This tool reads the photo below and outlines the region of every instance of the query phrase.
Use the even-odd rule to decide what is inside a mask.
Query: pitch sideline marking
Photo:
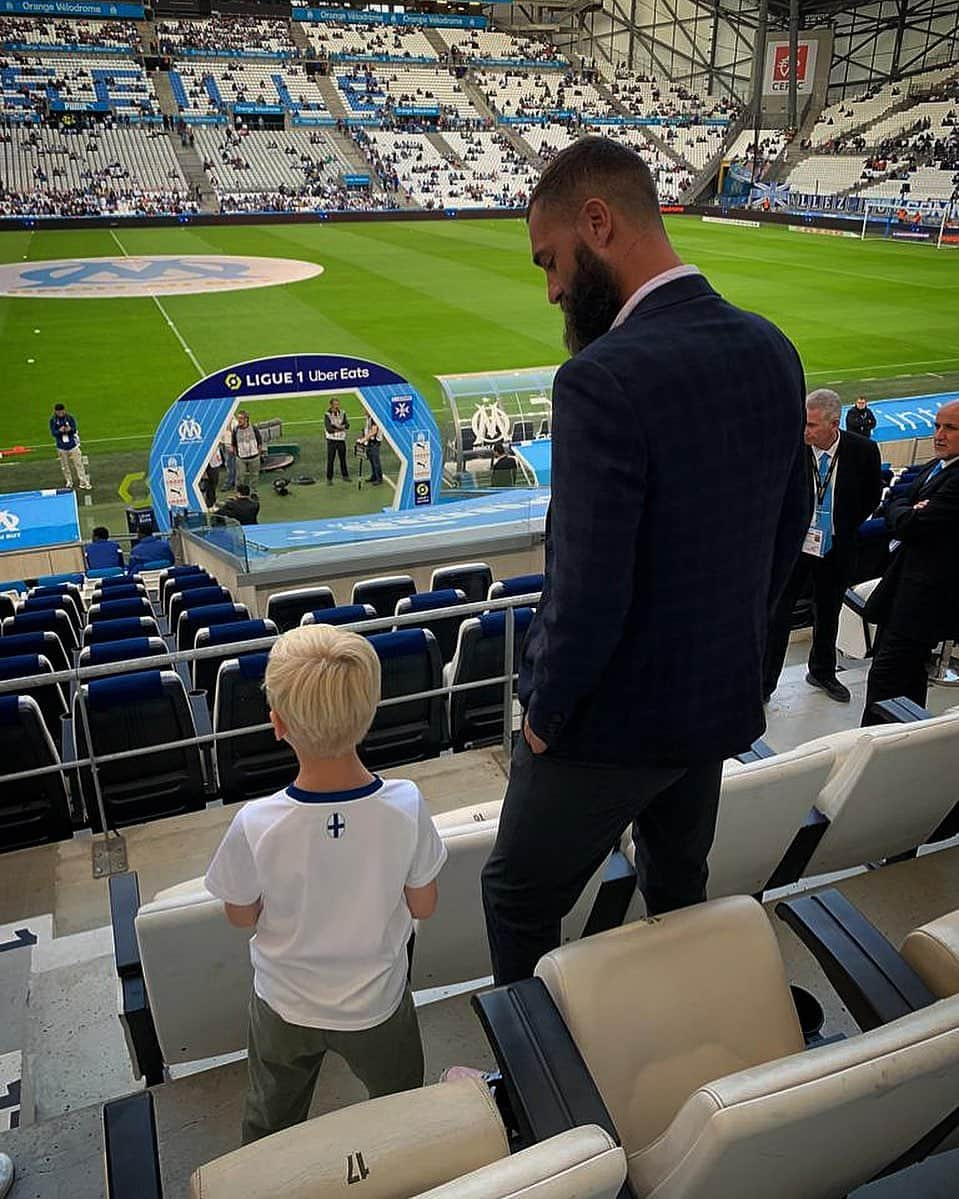
[[[205,377],[207,373],[203,368],[192,350],[188,345],[157,296],[153,294],[151,298],[155,304],[184,351],[193,364],[200,378]],[[115,231],[111,228],[109,232],[124,257],[130,256],[123,246]]]

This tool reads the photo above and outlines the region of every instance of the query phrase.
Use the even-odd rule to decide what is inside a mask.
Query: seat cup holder
[[[821,1004],[810,992],[796,985],[790,985],[790,991],[797,1014],[804,1039],[807,1043],[819,1037],[825,1021],[825,1015]]]

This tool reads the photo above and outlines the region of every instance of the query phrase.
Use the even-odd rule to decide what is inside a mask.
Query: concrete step
[[[438,133],[426,133],[427,139],[442,156],[446,160],[454,165],[458,168],[463,169],[464,164],[461,158],[453,149],[443,136]]]
[[[478,84],[474,72],[470,71],[460,80],[460,85],[475,109],[488,121],[495,124],[497,119],[497,114],[493,108],[488,102]]]
[[[327,108],[331,116],[338,120],[344,119],[349,115],[341,94],[334,81],[332,76],[316,74],[314,80],[323,97]]]
[[[447,61],[449,57],[449,49],[436,28],[425,28],[424,32],[430,44],[436,51],[441,62]]]
[[[167,134],[179,165],[191,189],[199,188],[202,210],[212,212],[219,212],[219,204],[211,182],[203,169],[202,161],[196,149],[188,144],[184,145],[180,135],[174,130],[169,130]]]
[[[304,27],[303,23],[295,20],[290,20],[290,26],[291,40],[298,49],[303,57],[314,57],[315,53]]]
[[[173,94],[167,71],[150,71],[149,76],[155,92],[161,112],[166,115],[179,117],[179,109]]]

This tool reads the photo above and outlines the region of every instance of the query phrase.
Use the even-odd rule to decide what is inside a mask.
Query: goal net
[[[866,200],[862,215],[861,238],[882,238],[907,243],[932,245],[942,247],[959,245],[959,204],[954,200],[908,200],[901,198],[893,200]]]

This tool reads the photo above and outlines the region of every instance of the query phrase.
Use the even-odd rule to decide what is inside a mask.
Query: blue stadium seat
[[[355,623],[377,617],[375,610],[370,604],[351,604],[322,609],[312,612],[305,613],[301,619],[301,625],[316,624],[328,624],[336,626]]]
[[[432,610],[465,604],[466,600],[464,593],[456,588],[419,593],[401,600],[396,605],[395,615],[399,616],[415,613],[426,613]],[[443,663],[450,661],[455,650],[460,626],[463,618],[458,616],[451,616],[429,619],[424,615],[422,621],[416,627],[429,629],[436,639]]]
[[[277,635],[277,625],[269,619],[230,622],[199,629],[195,637],[194,648],[203,649]],[[232,649],[219,655],[193,660],[192,665],[193,689],[206,692],[208,706],[213,710],[217,675],[222,662],[238,657],[238,650]]]
[[[88,625],[84,631],[83,642],[84,646],[121,639],[149,637],[159,637],[160,633],[156,620],[151,617],[132,617],[100,621],[94,625]]]
[[[87,613],[88,623],[95,624],[105,620],[111,620],[134,617],[154,617],[154,610],[147,597],[131,597],[106,600],[98,604],[91,605]]]
[[[75,698],[77,709],[74,725],[78,757],[87,757],[86,734],[79,707],[85,704],[93,751],[99,756],[156,746],[155,753],[98,764],[98,777],[109,826],[122,827],[204,808],[206,800],[201,755],[197,745],[171,748],[170,743],[195,736],[196,730],[186,691],[179,676],[172,671],[151,670],[95,679],[82,683]],[[94,831],[99,831],[100,823],[90,769],[79,770],[88,818]]]
[[[64,611],[68,617],[78,640],[85,622],[72,597],[66,594],[51,596],[42,596],[32,595],[21,601],[17,613],[26,613],[44,611]]]
[[[16,605],[12,597],[8,595],[0,594],[0,622],[15,615],[16,609]]]
[[[215,761],[220,794],[224,803],[241,802],[279,790],[293,781],[298,769],[294,753],[285,742],[277,741],[271,728],[259,732],[218,740],[215,746]],[[252,727],[269,722],[269,710],[263,686],[268,653],[248,654],[225,661],[220,666],[217,680],[213,722],[215,733]]]
[[[539,573],[511,577],[499,580],[493,583],[489,590],[487,599],[492,600],[515,596],[540,592],[544,582],[544,575]]]
[[[433,571],[430,584],[430,590],[442,590],[450,588],[462,590],[468,602],[480,602],[487,599],[490,586],[493,582],[492,571],[488,564],[482,562],[457,564],[438,568]]]
[[[56,673],[71,670],[71,662],[58,636],[51,631],[34,631],[7,635],[0,637],[0,659],[20,655],[41,655],[47,659]]]
[[[176,629],[180,614],[185,610],[205,606],[220,605],[232,602],[233,598],[231,593],[228,589],[215,585],[202,588],[174,593],[170,598],[167,614],[170,628]]]
[[[125,568],[121,566],[114,566],[89,569],[86,574],[87,580],[106,580],[114,578],[121,578],[125,577]]]
[[[62,583],[53,585],[38,585],[30,589],[28,598],[43,596],[47,597],[69,595],[79,609],[81,610],[85,607],[81,589],[72,583]]]
[[[147,598],[147,590],[141,582],[127,582],[125,579],[122,583],[108,588],[98,588],[93,591],[90,598],[90,604],[101,604],[105,602],[111,602],[122,599],[139,598]]]
[[[88,578],[97,578],[95,591],[110,592],[114,589],[121,589],[131,586],[144,586],[142,578],[138,575],[129,575],[121,568],[105,568],[119,573],[95,576],[93,572],[89,573]]]
[[[61,737],[61,719],[68,711],[64,689],[60,684],[43,682],[43,676],[53,674],[53,667],[48,658],[34,654],[0,658],[0,680],[33,677],[37,681],[19,689],[15,694],[32,697],[36,701],[47,728],[55,744],[59,744]]]
[[[162,607],[165,612],[168,608],[169,596],[175,591],[188,589],[191,584],[195,586],[210,586],[217,585],[217,580],[204,569],[199,567],[177,567],[160,575],[158,583],[158,590]]]
[[[336,604],[333,592],[329,587],[319,587],[304,588],[274,593],[268,599],[266,617],[274,622],[281,633],[300,625],[302,616],[309,612],[333,608]]]
[[[19,612],[13,617],[3,621],[3,635],[40,631],[50,631],[56,633],[68,653],[79,648],[79,639],[76,634],[73,623],[67,613],[58,609]]]
[[[61,583],[70,583],[82,588],[85,580],[84,572],[66,572],[64,573],[54,574],[39,576],[37,580],[37,586],[46,586],[55,585]]]
[[[399,600],[415,594],[416,588],[413,578],[408,575],[396,575],[358,581],[354,585],[352,593],[352,604],[368,603],[375,609],[377,616],[384,618],[393,616]]]
[[[506,612],[499,610],[462,622],[455,654],[446,672],[447,682],[452,685],[477,682],[484,679],[500,677],[504,674]],[[490,686],[452,694],[450,698],[450,736],[453,749],[458,751],[477,746],[501,742],[503,735],[503,706],[504,684],[495,683]],[[531,607],[514,609],[514,671],[518,669],[524,641],[533,615]]]
[[[378,708],[373,724],[359,749],[361,759],[369,769],[378,769],[436,757],[446,745],[446,707],[444,695]],[[381,666],[381,699],[388,699],[442,687],[442,663],[435,637],[428,630],[405,629],[400,631],[371,635],[370,641],[377,653]]]
[[[80,652],[78,663],[79,668],[131,661],[141,658],[164,655],[168,662],[154,664],[153,668],[158,669],[169,668],[169,650],[165,641],[160,637],[137,637],[133,638],[101,642],[86,646]]]
[[[58,772],[8,782],[0,775],[0,852],[25,848],[72,837],[73,829],[63,774]],[[1,695],[0,700],[0,758],[13,772],[59,765],[60,759],[36,701],[29,696]]]
[[[9,580],[0,582],[0,592],[16,592],[20,594],[26,594],[29,589],[25,581],[21,580]]]
[[[203,628],[207,628],[213,625],[247,620],[249,616],[247,607],[242,604],[225,603],[186,609],[182,612],[176,625],[176,649],[181,650],[193,649],[197,632]]]

